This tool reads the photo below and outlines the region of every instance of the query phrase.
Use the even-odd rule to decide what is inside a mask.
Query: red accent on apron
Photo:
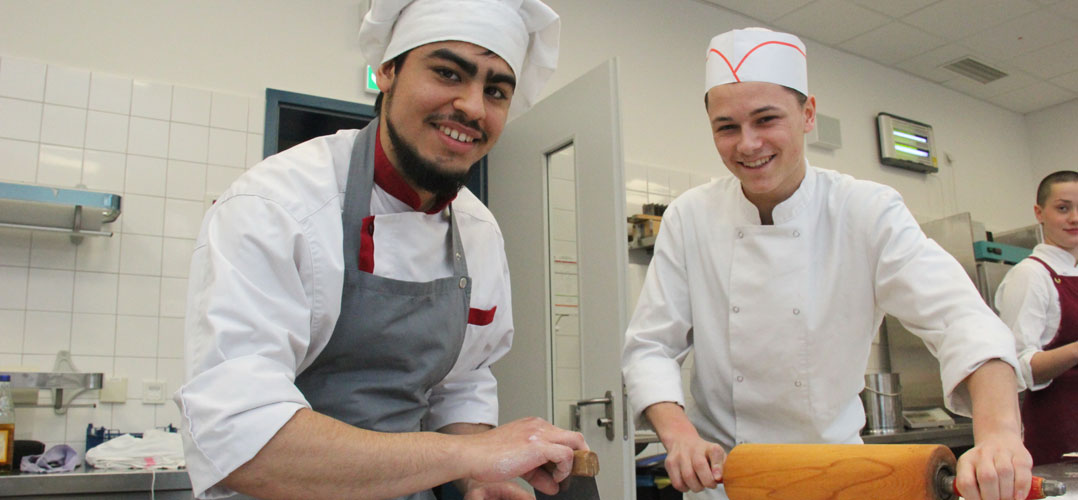
[[[373,274],[374,264],[374,215],[362,218],[360,234],[360,247],[358,253],[358,264],[359,270],[365,272]]]
[[[482,326],[489,325],[493,321],[497,307],[497,305],[488,310],[484,310],[470,307],[468,317],[468,323],[473,325]]]
[[[1041,390],[1027,392],[1022,405],[1022,418],[1025,429],[1024,437],[1025,445],[1032,455],[1035,466],[1059,462],[1063,453],[1078,451],[1078,374],[1078,367],[1073,367],[1054,379],[1049,386]],[[1042,348],[1046,351],[1078,341],[1078,277],[1057,275],[1051,267],[1039,258],[1029,257],[1045,266],[1050,274],[1060,297],[1061,316],[1059,329],[1054,338]]]

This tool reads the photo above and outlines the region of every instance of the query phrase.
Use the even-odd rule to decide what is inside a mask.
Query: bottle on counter
[[[12,385],[9,374],[0,374],[0,474],[12,471],[14,467],[13,461],[15,424],[15,415]]]

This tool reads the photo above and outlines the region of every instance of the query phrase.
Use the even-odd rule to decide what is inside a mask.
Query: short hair
[[[408,50],[393,58],[392,61],[395,73],[399,73],[400,69],[404,63],[410,50]],[[383,92],[379,92],[374,103],[374,111],[376,115],[379,115],[381,111],[381,107],[383,99]]]
[[[1070,182],[1078,182],[1078,172],[1067,170],[1063,170],[1052,173],[1045,177],[1040,183],[1037,190],[1037,196],[1036,201],[1038,206],[1044,207],[1051,193],[1052,186],[1059,183]]]
[[[799,105],[803,107],[807,101],[807,95],[806,95],[795,89],[789,87],[783,86],[783,88],[792,93],[798,101]],[[708,92],[705,92],[704,99],[706,109],[708,105]]]

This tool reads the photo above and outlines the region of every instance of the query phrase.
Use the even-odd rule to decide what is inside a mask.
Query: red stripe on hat
[[[797,45],[785,42],[777,41],[769,41],[757,45],[748,51],[739,62],[736,68],[732,66],[728,58],[715,48],[709,49],[709,53],[713,52],[723,58],[737,82],[741,82],[737,73],[741,66],[749,56],[756,50],[766,45],[774,44],[787,46],[795,49],[803,56],[807,57],[803,51]]]
[[[358,259],[359,270],[365,272],[373,274],[374,264],[374,240],[373,236],[374,230],[374,216],[369,216],[362,219],[361,232],[361,238]]]
[[[740,82],[735,70],[726,56],[716,49],[710,49],[710,51],[720,56],[724,61],[727,65],[734,77],[736,81]]]
[[[468,323],[473,325],[482,326],[489,325],[493,321],[497,307],[497,305],[488,310],[483,310],[475,308],[469,308]]]

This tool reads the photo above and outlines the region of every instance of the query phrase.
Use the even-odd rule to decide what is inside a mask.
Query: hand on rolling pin
[[[540,418],[530,417],[511,422],[481,433],[467,436],[473,446],[467,453],[458,454],[473,462],[468,465],[469,477],[477,481],[494,483],[521,477],[539,491],[548,494],[556,494],[559,489],[558,483],[569,475],[573,461],[573,450],[588,449],[582,434],[558,428]],[[543,466],[549,463],[554,463],[553,473]],[[474,498],[503,498],[495,496],[475,496]]]
[[[957,477],[955,485],[965,500],[1025,500],[1030,491],[1032,480],[1032,459],[1019,437],[1012,432],[1000,432],[978,440],[976,446],[959,457],[956,468]]]
[[[645,412],[660,438],[667,451],[667,456],[664,464],[672,485],[677,490],[683,492],[689,491],[698,492],[706,488],[715,488],[722,478],[722,469],[726,454],[720,445],[702,439],[679,405],[663,401],[648,407]]]

